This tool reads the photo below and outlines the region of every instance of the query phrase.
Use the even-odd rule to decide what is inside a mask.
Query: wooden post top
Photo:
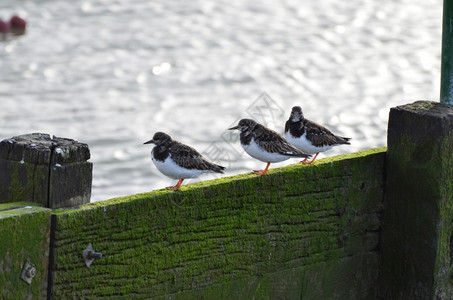
[[[49,134],[39,133],[21,135],[6,139],[0,142],[0,159],[5,159],[9,160],[27,162],[35,164],[62,164],[87,161],[90,157],[90,151],[88,145],[71,139],[53,136],[52,138]]]

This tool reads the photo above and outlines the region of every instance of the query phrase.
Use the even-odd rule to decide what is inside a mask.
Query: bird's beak
[[[151,140],[148,141],[143,144],[150,144],[155,142],[151,139]]]
[[[239,129],[239,125],[232,127],[227,130],[235,130]]]

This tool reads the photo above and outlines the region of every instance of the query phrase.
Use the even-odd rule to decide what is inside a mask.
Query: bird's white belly
[[[195,178],[206,172],[210,172],[208,170],[186,169],[179,166],[172,160],[170,154],[164,161],[164,162],[157,160],[152,157],[152,160],[160,172],[169,177],[175,179],[180,179]]]
[[[303,152],[307,154],[313,154],[326,151],[332,148],[332,146],[328,146],[328,145],[320,147],[313,146],[311,142],[306,138],[306,131],[300,138],[294,137],[292,136],[288,130],[285,134],[285,136],[286,140],[292,144],[294,146],[299,149]]]
[[[260,147],[257,144],[253,138],[249,145],[242,145],[243,149],[251,156],[261,161],[266,162],[274,163],[283,161],[289,159],[290,157],[276,153],[270,153],[265,151]]]

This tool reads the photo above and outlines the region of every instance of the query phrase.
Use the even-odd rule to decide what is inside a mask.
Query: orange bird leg
[[[267,172],[270,165],[270,162],[268,162],[266,168],[263,170],[254,170],[253,173],[257,175],[265,175]]]
[[[179,180],[175,186],[171,186],[165,188],[167,189],[172,190],[179,190],[184,179],[179,179]]]
[[[302,161],[299,163],[306,164],[312,164],[315,160],[319,153],[316,153],[316,154],[312,160],[311,161],[307,161],[307,158],[306,158]]]

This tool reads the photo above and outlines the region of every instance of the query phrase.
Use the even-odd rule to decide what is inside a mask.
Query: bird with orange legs
[[[335,135],[328,129],[321,125],[304,118],[302,110],[299,106],[293,106],[290,116],[285,125],[285,136],[287,141],[303,152],[309,154],[316,154],[311,161],[306,158],[300,162],[304,164],[313,164],[319,153],[329,150],[335,146],[347,144],[350,144],[350,138],[343,137]]]
[[[267,164],[264,170],[256,170],[252,172],[257,175],[264,175],[266,174],[271,163],[281,162],[293,157],[304,158],[308,158],[311,156],[304,153],[293,146],[282,136],[276,132],[250,119],[243,119],[239,121],[238,125],[228,129],[231,130],[240,130],[240,142],[242,147],[248,154],[254,158],[267,163]]]
[[[155,145],[151,152],[152,161],[162,174],[174,179],[178,179],[177,185],[167,187],[167,189],[178,191],[184,179],[198,177],[204,173],[224,173],[225,167],[212,163],[207,160],[195,149],[189,146],[174,140],[167,134],[160,132],[154,134],[152,139],[143,144],[155,144]]]

